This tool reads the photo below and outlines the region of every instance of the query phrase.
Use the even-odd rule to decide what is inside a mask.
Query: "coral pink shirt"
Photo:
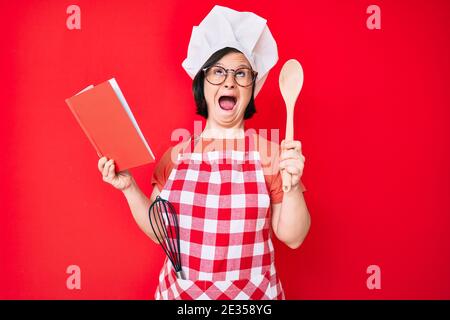
[[[281,203],[283,198],[282,182],[281,175],[278,168],[280,151],[280,146],[274,142],[270,141],[259,135],[255,135],[256,148],[255,149],[259,151],[267,188],[272,204]],[[151,182],[153,185],[157,185],[158,189],[162,190],[174,166],[177,159],[177,155],[188,146],[189,141],[183,141],[174,146],[169,148],[163,155],[155,167]],[[208,139],[203,137],[196,143],[195,152],[205,152],[217,150],[230,150],[243,151],[245,147],[244,139]],[[300,180],[300,187],[302,192],[306,192],[306,188]]]

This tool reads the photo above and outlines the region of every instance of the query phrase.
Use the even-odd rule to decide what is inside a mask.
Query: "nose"
[[[227,74],[224,82],[224,86],[227,88],[235,88],[236,83],[235,82],[234,73],[232,72],[227,72]]]

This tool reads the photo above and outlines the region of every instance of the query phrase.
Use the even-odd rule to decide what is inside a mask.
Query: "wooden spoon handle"
[[[292,141],[293,139],[293,108],[287,108],[286,129],[285,138],[285,142],[288,141]],[[281,173],[282,175],[283,191],[285,192],[289,192],[291,188],[292,183],[291,180],[292,179],[291,174],[289,174],[284,168]]]

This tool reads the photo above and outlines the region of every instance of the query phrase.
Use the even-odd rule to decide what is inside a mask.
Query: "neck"
[[[228,127],[224,127],[208,119],[205,128],[202,133],[202,137],[209,139],[240,139],[244,138],[245,134],[244,129],[244,121],[232,126]]]

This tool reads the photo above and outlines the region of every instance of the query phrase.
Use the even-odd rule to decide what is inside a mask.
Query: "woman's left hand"
[[[284,169],[291,174],[291,188],[293,189],[299,186],[300,179],[303,173],[305,158],[301,152],[301,141],[287,141],[283,140],[281,143],[281,153],[280,157],[279,166],[280,170]]]

